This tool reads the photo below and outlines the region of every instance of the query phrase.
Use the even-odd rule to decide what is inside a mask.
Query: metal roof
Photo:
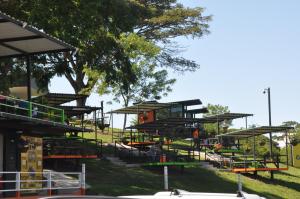
[[[52,52],[73,51],[75,50],[75,47],[45,33],[32,26],[29,25],[25,22],[16,19],[8,15],[3,13],[0,10],[0,58],[7,57],[15,57],[27,55],[40,54],[48,53]]]
[[[126,114],[136,114],[144,112],[156,110],[166,108],[172,107],[171,106],[175,104],[171,103],[159,103],[156,101],[151,101],[149,102],[144,102],[137,104],[136,104],[132,106],[119,109],[109,112],[108,113]]]
[[[184,126],[188,124],[198,123],[202,120],[199,118],[165,118],[167,119],[156,120],[152,122],[149,122],[132,126],[126,128],[129,129],[139,129],[148,130],[146,129],[156,130],[168,128],[172,128],[182,126]]]
[[[48,93],[44,95],[42,95],[40,96],[32,99],[33,101],[43,103],[44,105],[44,103],[50,106],[58,106],[62,104],[70,102],[76,100],[88,97],[88,95],[78,94],[74,94],[56,93]]]
[[[29,133],[47,135],[56,135],[68,132],[90,132],[94,130],[88,129],[84,129],[64,124],[56,122],[49,121],[43,120],[36,118],[31,118],[24,116],[12,114],[8,113],[0,112],[0,128],[3,129],[11,129],[23,131],[25,133]]]
[[[194,99],[190,100],[186,100],[180,101],[170,102],[176,104],[180,104],[186,106],[201,105],[202,103],[200,99]]]
[[[204,113],[208,113],[208,109],[205,107],[206,108],[194,109],[186,110],[185,113],[196,114]]]
[[[219,114],[210,116],[206,116],[202,118],[201,117],[201,122],[204,123],[214,123],[221,122],[225,120],[230,120],[246,117],[253,116],[253,114],[241,113],[221,113],[223,114]]]
[[[175,105],[191,106],[194,105],[200,105],[203,103],[199,100],[201,99],[194,99],[192,100],[188,100],[180,101],[165,103],[160,103],[156,101],[149,101],[138,103],[136,103],[132,106],[131,106],[124,108],[118,109],[107,113],[129,114],[135,114],[150,111],[152,111],[165,108],[169,108]]]
[[[162,129],[172,127],[180,126],[184,126],[188,124],[192,124],[197,123],[201,124],[206,123],[212,123],[221,122],[225,120],[229,120],[250,116],[254,115],[253,114],[235,113],[225,113],[217,115],[201,118],[168,118],[159,120],[155,120],[155,121],[127,127],[127,129]]]
[[[82,115],[85,114],[89,114],[94,111],[100,110],[103,108],[99,107],[94,107],[86,106],[82,107],[74,106],[58,106],[58,108],[63,109],[65,114],[69,117]]]
[[[265,134],[272,132],[272,133],[281,132],[285,132],[291,129],[293,129],[293,127],[283,126],[260,126],[262,127],[257,127],[249,129],[240,130],[224,134],[218,135],[220,137],[230,137],[245,138],[262,135]]]

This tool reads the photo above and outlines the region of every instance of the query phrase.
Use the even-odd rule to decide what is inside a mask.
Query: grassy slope
[[[110,162],[103,160],[99,161],[95,160],[89,160],[87,163],[87,181],[92,187],[90,192],[94,194],[117,195],[146,194],[152,194],[158,191],[161,191],[163,187],[163,177],[161,173],[155,172],[140,168],[125,168],[114,166]],[[222,192],[233,193],[237,191],[236,175],[228,172],[214,172],[199,168],[186,168],[184,173],[180,174],[179,172],[171,174],[169,179],[170,187],[191,191],[204,192]],[[243,177],[243,188],[246,192],[259,194],[268,198],[300,198],[300,170],[292,167],[288,171],[278,172],[275,176],[275,180],[271,181],[267,172],[261,172],[257,180],[244,176]],[[111,134],[98,134],[98,138],[103,140],[103,142],[111,142]],[[190,146],[190,141],[178,141],[173,144],[185,146]],[[85,134],[85,138],[94,138],[94,133]]]
[[[92,186],[90,191],[94,194],[117,195],[144,194],[152,194],[158,191],[161,191],[163,187],[163,177],[161,173],[157,171],[155,172],[140,168],[125,168],[112,165],[111,163],[105,160],[91,160],[87,162],[87,182]],[[236,175],[228,172],[216,172],[210,171],[196,167],[192,168],[186,168],[184,173],[180,174],[178,171],[170,174],[169,182],[171,187],[190,191],[205,192],[222,192],[233,193],[237,191]],[[273,182],[268,179],[267,173],[265,173],[257,180],[243,176],[243,187],[246,192],[259,194],[268,198],[300,198],[300,169],[291,168],[290,171],[277,173]]]

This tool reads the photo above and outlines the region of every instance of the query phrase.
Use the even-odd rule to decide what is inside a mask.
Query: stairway
[[[128,164],[120,159],[121,158],[115,157],[113,157],[109,156],[111,157],[106,157],[107,161],[108,160],[113,164],[117,166],[131,168],[139,167],[141,165],[139,164]]]
[[[214,170],[218,169],[216,168],[208,162],[201,161],[200,163],[199,163],[202,168],[209,170]]]

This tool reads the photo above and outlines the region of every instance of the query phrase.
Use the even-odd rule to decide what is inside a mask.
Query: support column
[[[168,185],[168,166],[164,166],[164,188],[167,192],[168,188],[169,190]]]
[[[28,54],[26,57],[26,61],[27,77],[27,100],[30,101],[31,101],[31,67],[30,58]]]

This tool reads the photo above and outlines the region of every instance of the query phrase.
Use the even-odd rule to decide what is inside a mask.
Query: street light
[[[269,126],[273,125],[271,123],[271,100],[270,91],[270,87],[269,87],[265,89],[264,88],[263,94],[266,94],[267,92],[268,98],[268,105],[269,121]],[[269,133],[270,137],[270,158],[272,158],[272,147],[273,149],[272,144],[272,132]]]

